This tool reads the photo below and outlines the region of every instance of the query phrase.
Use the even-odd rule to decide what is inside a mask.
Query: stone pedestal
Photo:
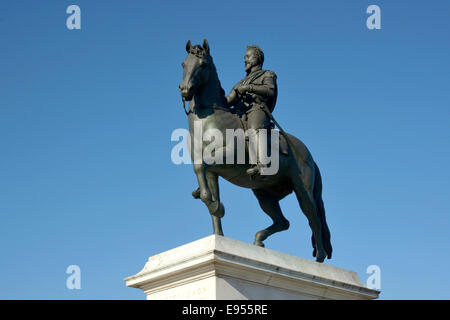
[[[192,300],[255,299],[263,300],[268,299],[278,300],[299,299],[378,299],[379,291],[369,289],[364,286],[356,273],[328,265],[319,263],[221,236],[212,235],[207,237],[150,257],[142,270],[137,274],[125,279],[127,286],[142,289],[149,300],[172,299],[181,300],[188,299]]]

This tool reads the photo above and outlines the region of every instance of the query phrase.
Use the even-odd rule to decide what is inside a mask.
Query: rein
[[[218,106],[213,106],[209,107],[201,107],[197,109],[209,109],[220,110],[228,112],[232,112],[231,111],[229,108]],[[185,105],[186,101],[182,96],[182,101],[183,105],[182,106],[183,110],[187,117],[191,113],[193,112],[190,109],[188,112]]]
[[[186,110],[185,103],[186,102],[184,98],[185,97],[182,97],[183,107],[183,109],[187,117],[189,115],[190,111],[189,112]]]

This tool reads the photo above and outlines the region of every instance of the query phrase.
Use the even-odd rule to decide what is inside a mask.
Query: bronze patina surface
[[[273,221],[272,225],[256,233],[254,245],[264,246],[263,241],[274,233],[288,229],[289,225],[280,208],[279,201],[292,192],[296,195],[301,209],[306,216],[312,231],[313,255],[318,262],[323,262],[326,257],[331,258],[332,252],[329,229],[327,225],[322,197],[322,181],[319,169],[306,146],[297,138],[285,132],[280,128],[281,133],[280,140],[289,146],[288,152],[279,152],[279,169],[276,174],[261,177],[260,172],[261,164],[253,165],[248,163],[240,164],[218,164],[194,163],[194,169],[198,182],[199,188],[193,192],[193,196],[202,200],[207,207],[212,218],[214,234],[223,235],[221,220],[225,213],[224,207],[220,200],[218,178],[221,177],[238,186],[251,189],[257,198],[262,209]],[[271,120],[277,124],[272,115],[277,100],[277,78],[274,72],[262,69],[264,58],[262,50],[256,46],[248,46],[244,57],[246,77],[237,83],[227,97],[221,86],[206,38],[202,45],[192,45],[189,40],[186,45],[187,56],[183,63],[183,80],[179,87],[183,101],[189,101],[188,118],[191,140],[194,141],[194,122],[201,123],[203,131],[213,128],[218,130],[226,137],[226,129],[244,129],[251,128],[258,130],[270,128]],[[209,144],[202,141],[202,150]],[[190,154],[193,159],[193,146]]]

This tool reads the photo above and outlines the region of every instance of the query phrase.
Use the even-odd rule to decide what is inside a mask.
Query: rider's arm
[[[275,92],[276,84],[275,85],[276,77],[274,76],[267,76],[263,78],[263,83],[262,85],[258,85],[254,84],[249,85],[248,92],[253,93],[254,93],[261,96],[270,98],[274,96]]]
[[[229,94],[226,98],[228,106],[229,107],[231,107],[236,104],[237,98],[236,87],[233,87],[233,88]]]

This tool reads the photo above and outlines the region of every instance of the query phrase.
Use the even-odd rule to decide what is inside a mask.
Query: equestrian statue
[[[192,45],[189,40],[186,45],[187,56],[183,63],[183,80],[179,87],[183,102],[188,101],[189,106],[187,111],[190,135],[190,150],[199,187],[191,194],[205,203],[212,218],[214,234],[223,235],[221,220],[225,213],[224,207],[220,200],[218,178],[220,177],[240,187],[252,189],[262,209],[273,220],[273,224],[255,234],[254,245],[265,247],[263,241],[273,234],[289,228],[289,222],[284,216],[278,202],[291,193],[295,193],[301,209],[307,218],[312,232],[313,255],[318,263],[332,258],[332,249],[322,196],[322,183],[320,171],[307,147],[298,138],[285,132],[272,116],[277,98],[277,77],[274,72],[262,69],[264,58],[263,51],[257,46],[248,46],[244,58],[246,76],[234,86],[227,97],[224,92],[211,56],[208,42],[205,38],[202,45]],[[205,151],[212,142],[205,139],[196,139],[195,130],[200,127],[204,133],[211,128],[221,133],[224,138],[230,129],[247,131],[252,128],[257,134],[264,130],[271,132],[276,131],[275,124],[281,134],[277,140],[278,171],[272,174],[263,174],[268,165],[258,159],[254,162],[247,161],[265,144],[267,150],[274,150],[269,139],[260,134],[255,135],[256,143],[249,143],[248,137],[245,142],[245,162],[236,161],[232,163],[226,161],[211,163],[203,160],[195,162],[195,150]],[[239,151],[238,144],[232,144],[234,149],[232,154],[237,155]],[[230,147],[225,140],[221,146],[225,150]]]

